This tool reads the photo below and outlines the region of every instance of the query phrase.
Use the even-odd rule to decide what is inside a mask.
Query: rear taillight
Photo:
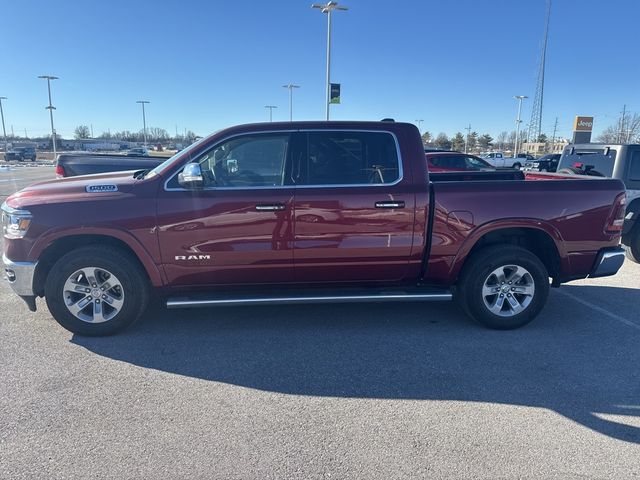
[[[616,197],[612,209],[605,226],[605,233],[610,234],[620,234],[623,229],[625,213],[626,201],[626,194],[622,193]]]
[[[65,171],[62,165],[56,165],[55,172],[57,178],[61,178],[65,177]]]

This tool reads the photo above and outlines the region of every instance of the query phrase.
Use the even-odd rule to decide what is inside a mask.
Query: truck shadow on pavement
[[[452,400],[495,403],[549,409],[601,434],[628,442],[640,443],[640,428],[624,422],[640,418],[640,331],[606,316],[557,292],[552,292],[547,307],[536,321],[521,330],[501,332],[483,329],[470,321],[453,304],[369,304],[223,308],[168,311],[160,309],[152,311],[134,327],[118,336],[103,338],[73,337],[72,342],[100,355],[139,366],[196,378],[293,395],[394,399]],[[563,286],[567,293],[593,302],[599,298],[624,298],[629,310],[615,313],[631,318],[640,302],[640,289],[587,286]],[[614,421],[602,417],[610,415],[624,419]]]

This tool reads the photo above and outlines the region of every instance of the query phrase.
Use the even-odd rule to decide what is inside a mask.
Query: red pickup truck
[[[81,335],[106,335],[121,330],[143,314],[151,296],[162,297],[168,308],[279,303],[382,301],[438,301],[455,299],[470,316],[490,328],[512,329],[530,322],[543,309],[550,287],[575,279],[616,274],[625,256],[619,245],[625,207],[624,185],[618,180],[540,174],[526,179],[520,171],[429,174],[420,135],[414,125],[391,122],[296,122],[246,125],[229,128],[205,138],[151,170],[92,175],[53,180],[33,185],[10,196],[3,206],[5,275],[13,288],[34,312],[36,296],[44,296],[54,318],[66,329]]]

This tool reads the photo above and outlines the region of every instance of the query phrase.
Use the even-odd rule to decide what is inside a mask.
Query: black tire
[[[45,285],[45,294],[47,305],[52,315],[61,326],[75,334],[86,336],[104,336],[113,334],[126,328],[136,321],[146,309],[149,300],[150,292],[148,277],[134,257],[127,252],[113,247],[96,245],[78,248],[61,257],[52,267],[47,277]],[[76,272],[89,267],[94,267],[109,274],[106,278],[114,276],[121,286],[122,304],[119,310],[111,309],[109,313],[114,317],[100,323],[90,323],[81,319],[70,311],[66,304],[65,283]],[[87,285],[87,293],[79,293],[89,299],[97,288]],[[90,301],[92,316],[94,313],[94,302],[101,302],[100,298],[96,297]],[[102,311],[106,313],[111,307],[102,301]]]
[[[629,260],[640,264],[640,225],[636,225],[634,229],[635,230],[630,236],[628,243],[623,245],[625,250],[626,256]]]
[[[512,168],[517,169],[521,169],[522,166],[521,163],[517,162],[513,164]]]
[[[522,327],[530,322],[540,313],[546,302],[549,291],[549,276],[544,264],[531,252],[521,247],[503,244],[486,247],[474,253],[465,266],[460,276],[457,288],[457,299],[464,311],[479,323],[489,328],[503,330],[508,330]],[[532,295],[513,294],[513,300],[521,304],[527,303],[519,313],[508,314],[513,309],[506,303],[503,312],[499,315],[490,310],[483,296],[483,288],[495,270],[505,267],[504,271],[509,272],[508,266],[515,266],[524,268],[527,272],[526,281],[530,289],[532,284],[534,288]],[[520,284],[516,283],[512,286],[507,280],[504,285],[497,283],[494,287],[498,289],[504,288],[503,293],[487,298],[496,300],[502,294],[503,302],[508,302],[506,296],[511,297],[510,290],[517,289]]]

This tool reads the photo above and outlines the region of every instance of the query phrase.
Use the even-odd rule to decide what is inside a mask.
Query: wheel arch
[[[556,229],[542,221],[529,222],[524,220],[515,222],[501,221],[485,225],[479,228],[474,235],[469,236],[456,256],[451,268],[450,277],[455,282],[458,278],[464,266],[476,251],[487,246],[501,244],[516,245],[524,248],[538,257],[546,267],[550,277],[555,279],[561,277],[563,271],[568,271],[568,258],[562,246],[562,237]]]
[[[67,253],[78,248],[93,245],[108,245],[128,253],[139,265],[146,274],[151,284],[157,287],[163,284],[162,274],[149,254],[139,243],[125,240],[122,236],[111,233],[74,233],[72,234],[59,236],[51,240],[38,252],[34,255],[38,260],[34,278],[34,292],[41,297],[44,293],[44,286],[48,275],[52,267],[57,260]]]

